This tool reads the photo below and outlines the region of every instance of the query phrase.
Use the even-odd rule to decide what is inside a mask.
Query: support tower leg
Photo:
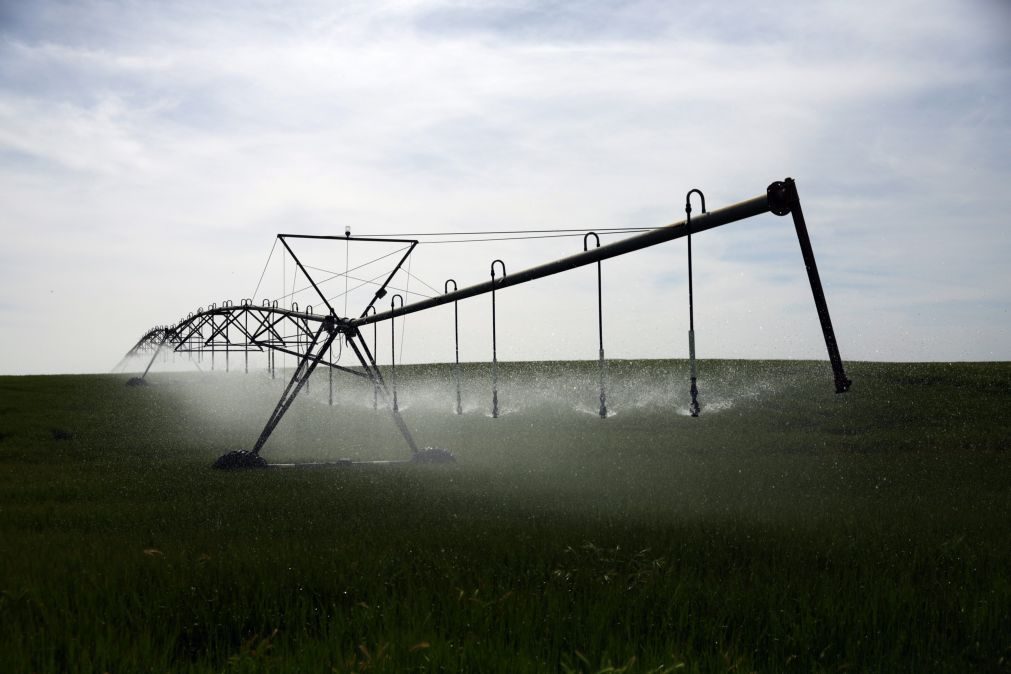
[[[822,286],[795,182],[792,178],[787,178],[782,182],[776,182],[769,186],[768,191],[770,210],[777,215],[791,214],[793,219],[817,311],[833,372],[836,393],[844,393],[851,387],[851,381],[846,375],[838,347],[826,300]]]

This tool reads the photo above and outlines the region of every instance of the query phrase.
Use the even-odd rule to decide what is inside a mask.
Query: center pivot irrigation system
[[[851,383],[845,374],[794,180],[790,178],[770,184],[764,194],[720,209],[707,212],[703,193],[694,189],[687,194],[684,221],[650,230],[602,246],[596,232],[584,233],[583,252],[508,275],[502,260],[492,261],[490,281],[459,289],[453,279],[446,280],[443,294],[405,305],[400,294],[393,295],[389,311],[377,312],[376,303],[387,295],[392,281],[420,241],[412,239],[352,237],[348,229],[343,237],[282,234],[276,236],[323,304],[325,312],[315,313],[311,306],[283,308],[273,299],[258,305],[248,298],[237,305],[230,302],[199,309],[174,325],[151,328],[128,353],[127,357],[152,352],[142,377],[130,379],[130,385],[142,384],[155,359],[163,349],[200,354],[224,352],[227,368],[229,352],[245,352],[245,368],[248,373],[249,351],[266,353],[272,377],[278,352],[296,357],[297,365],[251,451],[232,451],[219,458],[213,466],[224,469],[296,465],[268,463],[259,453],[317,367],[322,365],[330,369],[330,404],[334,371],[371,381],[375,408],[381,398],[411,452],[410,462],[452,462],[453,456],[446,448],[420,448],[400,415],[395,383],[395,359],[391,363],[391,387],[383,376],[375,359],[375,324],[393,319],[488,293],[492,300],[492,417],[499,414],[495,314],[495,292],[596,262],[598,274],[598,323],[600,327],[600,417],[607,417],[604,369],[600,261],[683,237],[688,239],[690,395],[690,414],[697,417],[701,411],[696,380],[691,235],[769,212],[779,216],[792,215],[833,373],[836,393],[847,392]],[[340,316],[310,270],[323,271],[305,264],[293,251],[289,241],[298,239],[371,243],[377,242],[401,244],[404,252],[383,282],[371,281],[378,287],[358,317]],[[351,349],[359,367],[342,367],[332,357],[332,346],[339,337]],[[461,414],[458,317],[454,309],[456,412]],[[369,348],[361,328],[373,324],[373,349]],[[702,213],[692,218],[692,195],[697,195]],[[352,463],[346,459],[332,464]],[[596,245],[588,246],[591,235]]]

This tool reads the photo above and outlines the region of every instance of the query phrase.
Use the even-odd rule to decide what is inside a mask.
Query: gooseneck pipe
[[[373,400],[373,408],[375,412],[378,408],[379,384],[377,380],[373,379],[373,391],[374,395]],[[373,348],[372,352],[378,357],[377,342],[377,329],[378,323],[373,323]],[[370,311],[372,315],[376,314],[375,306],[371,306],[366,309],[365,315],[369,315]],[[361,338],[367,351],[367,345],[364,341],[364,337]]]
[[[455,350],[454,379],[456,390],[456,415],[462,415],[461,382],[459,368],[459,341],[458,318],[458,303],[454,301],[454,334]],[[449,284],[452,283],[454,292],[458,289],[455,279],[447,279],[444,284],[444,293],[449,293]]]
[[[493,418],[498,418],[499,414],[498,389],[497,388],[498,379],[497,368],[497,350],[496,327],[496,295],[495,291],[496,285],[495,267],[496,263],[502,266],[502,282],[506,277],[506,270],[503,260],[497,259],[491,263],[491,286],[492,308],[493,375],[493,397],[492,414]]]
[[[391,382],[393,402],[393,412],[399,412],[397,389],[395,365],[395,341],[394,320],[391,319],[390,323],[391,327]],[[403,297],[399,294],[395,294],[391,299],[391,312],[395,307],[397,298],[399,298],[401,307],[403,307]]]
[[[698,194],[701,202],[701,214],[706,215],[705,198],[702,192],[696,188],[687,192],[685,209],[686,215],[685,225],[687,234],[688,264],[689,310],[689,347],[690,369],[690,412],[692,417],[698,417],[700,412],[700,406],[698,399],[694,328],[693,297],[693,275],[691,225],[691,197],[693,193]]]
[[[597,264],[598,318],[599,350],[599,373],[600,377],[599,410],[599,415],[602,419],[607,417],[605,382],[605,362],[603,340],[602,295],[602,276],[601,263],[598,259]],[[600,248],[600,240],[598,235],[594,232],[588,232],[584,237],[583,245],[584,247],[584,252],[588,250],[588,240],[590,236],[593,236],[596,243],[596,248]]]

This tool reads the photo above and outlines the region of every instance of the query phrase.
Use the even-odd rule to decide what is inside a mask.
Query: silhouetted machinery
[[[318,367],[371,381],[376,407],[381,398],[412,454],[404,462],[437,463],[453,461],[453,454],[444,448],[419,447],[400,414],[395,381],[387,383],[361,330],[365,327],[477,296],[490,293],[492,300],[492,416],[498,416],[497,360],[495,320],[495,295],[498,291],[593,263],[598,267],[598,319],[600,326],[600,417],[607,417],[604,366],[600,264],[604,260],[684,237],[688,238],[689,304],[690,408],[693,417],[703,409],[697,396],[691,250],[691,235],[771,212],[779,216],[792,216],[828,354],[837,394],[848,390],[851,383],[845,374],[794,180],[789,178],[770,184],[764,194],[720,209],[706,212],[704,196],[699,190],[691,190],[686,197],[684,221],[652,229],[603,245],[595,232],[585,232],[583,252],[507,275],[503,261],[492,261],[489,281],[458,289],[455,280],[446,280],[444,294],[405,304],[400,294],[392,296],[390,309],[378,312],[375,305],[388,294],[389,283],[408,260],[419,240],[382,237],[353,237],[348,228],[343,237],[282,234],[276,236],[320,299],[326,312],[315,313],[311,307],[283,307],[275,300],[265,300],[257,306],[252,299],[201,308],[171,326],[159,326],[148,331],[126,355],[152,353],[142,376],[130,379],[129,385],[142,385],[158,354],[165,349],[195,353],[224,353],[226,360],[231,352],[244,352],[247,373],[249,352],[266,352],[272,374],[277,353],[297,357],[297,365],[252,449],[227,453],[214,463],[214,468],[229,469],[296,465],[267,462],[261,455],[262,448]],[[343,241],[347,244],[391,243],[401,245],[403,254],[370,297],[370,301],[356,317],[340,315],[320,288],[315,269],[305,265],[289,244],[292,240]],[[345,367],[332,360],[332,346],[338,338],[352,351],[358,367]],[[458,320],[455,311],[457,413],[462,413],[460,398]],[[698,195],[702,212],[692,218],[691,195]],[[352,462],[344,460],[297,465],[345,465]],[[597,246],[588,247],[590,235],[594,237]]]

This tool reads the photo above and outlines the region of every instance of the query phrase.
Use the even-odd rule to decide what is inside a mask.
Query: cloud
[[[730,3],[677,8],[665,3],[527,3],[421,2],[347,3],[169,3],[94,2],[6,5],[0,23],[0,186],[8,248],[34,264],[0,269],[0,279],[16,303],[50,309],[95,337],[91,347],[55,362],[48,357],[66,337],[44,310],[0,338],[0,371],[105,370],[149,324],[171,321],[197,306],[250,293],[276,231],[340,232],[347,223],[358,233],[659,225],[682,218],[684,192],[701,186],[712,208],[761,193],[770,180],[796,175],[846,358],[1007,358],[1009,238],[1003,225],[1010,198],[1007,11],[998,3],[812,3],[805,5]],[[789,221],[768,216],[701,235],[696,248],[706,352],[713,356],[824,357]],[[684,277],[683,242],[607,265],[607,293],[616,309],[609,351],[629,356],[683,356],[684,300],[672,294]],[[513,270],[571,251],[577,241],[419,249],[414,271],[437,287],[449,275],[464,283],[485,280],[489,259],[506,255]],[[580,284],[558,280],[566,295],[517,290],[507,324],[579,322]],[[522,339],[511,357],[553,357],[594,352],[592,330],[561,340]],[[404,354],[418,360],[440,358],[441,345],[420,336]],[[768,340],[772,326],[807,325],[791,340]],[[669,304],[650,330],[637,322]],[[483,345],[485,328],[475,326],[467,336]],[[744,318],[762,315],[762,331]]]

